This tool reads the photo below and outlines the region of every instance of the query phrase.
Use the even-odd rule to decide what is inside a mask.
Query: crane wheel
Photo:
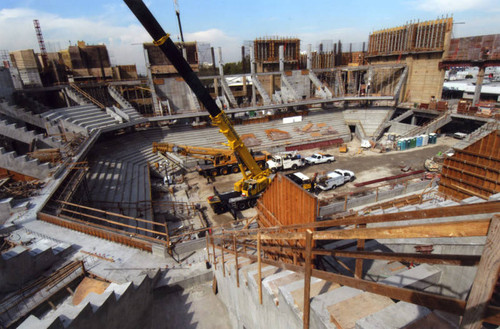
[[[298,168],[296,164],[293,164],[292,166],[292,170],[296,170]]]
[[[216,169],[214,169],[210,171],[211,176],[214,176],[212,177],[218,176],[218,170]]]
[[[239,210],[243,210],[247,208],[245,202],[239,202],[237,205],[237,206]]]
[[[232,173],[236,173],[240,171],[239,167],[236,165],[232,167],[231,166],[231,171]]]
[[[253,208],[257,203],[257,199],[253,199],[248,201],[248,206],[249,208]]]
[[[226,167],[224,167],[220,169],[221,174],[223,175],[227,175],[229,173],[229,169]]]

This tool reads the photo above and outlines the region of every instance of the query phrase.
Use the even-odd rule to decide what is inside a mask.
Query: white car
[[[355,179],[355,176],[353,172],[348,170],[337,169],[317,178],[316,188],[316,192],[324,191],[328,190],[333,189]]]
[[[336,161],[335,160],[334,156],[329,154],[316,153],[304,159],[309,165],[313,164],[330,163],[334,161]]]

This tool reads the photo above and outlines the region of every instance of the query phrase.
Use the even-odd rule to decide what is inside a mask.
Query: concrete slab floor
[[[212,291],[211,283],[206,283],[184,290],[179,290],[166,294],[159,290],[155,292],[152,312],[151,317],[152,324],[151,329],[167,329],[172,328],[195,329],[230,329],[231,327],[228,311],[225,306]]]

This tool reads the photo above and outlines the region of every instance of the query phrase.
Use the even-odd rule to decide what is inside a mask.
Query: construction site
[[[256,36],[249,50],[242,47],[242,74],[224,74],[221,48],[211,49],[212,66],[202,74],[197,41],[173,42],[141,0],[124,0],[154,41],[142,44],[148,75],[137,74],[136,64],[112,66],[106,45],[90,45],[82,41],[56,53],[46,51],[40,21],[33,22],[40,48],[3,52],[0,74],[0,328],[234,328],[375,329],[398,328],[497,328],[500,324],[499,258],[500,240],[500,92],[493,88],[500,77],[500,34],[453,39],[453,17],[442,17],[371,32],[360,52],[340,41],[329,51],[302,44],[299,38]],[[443,85],[451,70],[464,70],[477,69],[473,92],[444,92]]]

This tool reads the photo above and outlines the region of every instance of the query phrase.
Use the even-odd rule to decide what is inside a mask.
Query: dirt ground
[[[424,169],[423,165],[425,160],[439,153],[448,151],[458,140],[444,136],[437,139],[437,143],[404,151],[393,151],[381,154],[377,151],[365,150],[358,152],[360,143],[357,139],[348,143],[348,153],[340,153],[338,147],[306,150],[299,153],[305,157],[317,152],[328,153],[334,155],[335,159],[334,163],[317,165],[301,168],[300,171],[310,177],[317,173],[325,173],[337,169],[345,169],[353,171],[356,176],[356,180],[332,191],[323,192],[317,197],[327,198],[337,194],[346,192],[354,188],[353,184],[390,176],[401,174],[401,165],[411,166],[412,170]],[[206,179],[194,172],[188,174],[189,184],[198,186],[198,195],[200,204],[207,207],[207,214],[214,227],[233,221],[232,215],[228,213],[219,215],[215,215],[206,201],[207,197],[214,194],[213,189],[214,185],[220,191],[232,190],[234,182],[240,179],[242,175],[236,174],[216,177],[214,182],[208,183]],[[255,209],[248,209],[239,214],[238,218],[248,218],[256,214]]]

